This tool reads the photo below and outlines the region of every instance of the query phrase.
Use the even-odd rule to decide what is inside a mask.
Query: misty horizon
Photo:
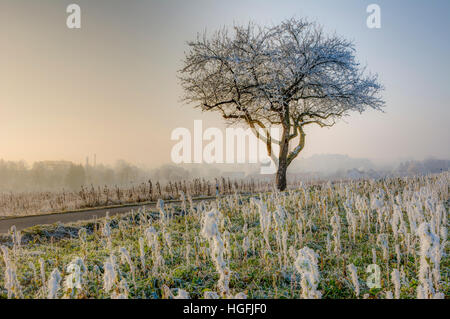
[[[87,163],[90,166],[100,165],[98,166],[112,167],[116,166],[120,163],[126,163],[140,168],[149,170],[158,168],[169,165],[187,167],[191,166],[193,167],[202,165],[212,167],[234,167],[234,170],[245,169],[249,166],[259,166],[260,164],[243,163],[229,164],[211,163],[213,164],[201,163],[203,164],[189,163],[175,164],[170,161],[164,163],[153,165],[138,162],[134,162],[123,158],[114,159],[114,160],[109,159],[105,161],[99,160],[98,155],[94,161],[94,156],[86,156],[83,161],[75,161],[70,159],[60,158],[53,159],[49,158],[45,158],[32,161],[28,161],[24,159],[10,159],[0,157],[0,161],[18,163],[24,163],[27,168],[31,168],[35,163],[52,162],[69,162],[76,165],[86,166]],[[345,157],[352,159],[367,160],[379,167],[388,166],[394,166],[404,162],[432,160],[450,160],[450,157],[446,157],[426,156],[420,157],[406,156],[394,158],[386,158],[354,157],[348,154],[338,153],[317,153],[307,156],[299,156],[293,164],[294,167],[297,161],[307,160],[311,160],[322,157],[324,158],[332,156]]]
[[[64,189],[76,191],[85,186],[133,187],[150,181],[167,183],[175,181],[187,181],[199,178],[210,180],[229,178],[233,180],[247,180],[252,179],[269,181],[273,179],[272,175],[259,175],[260,164],[185,164],[177,165],[170,163],[153,168],[140,166],[121,160],[117,161],[114,165],[106,165],[102,163],[88,160],[83,164],[66,161],[41,161],[28,164],[23,161],[16,162],[0,159],[0,191],[60,191]],[[289,167],[289,181],[294,182],[298,180],[330,179],[341,180],[359,178],[373,178],[377,179],[389,176],[417,175],[447,171],[450,167],[450,160],[437,159],[429,158],[421,161],[409,160],[387,164],[376,163],[367,158],[353,158],[346,155],[332,154],[323,154],[299,159]]]

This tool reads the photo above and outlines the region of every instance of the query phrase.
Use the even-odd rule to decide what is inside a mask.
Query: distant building
[[[52,171],[63,170],[68,170],[73,164],[72,162],[68,161],[39,161],[41,162],[37,162],[33,165],[36,167],[41,167],[48,170],[54,170]]]

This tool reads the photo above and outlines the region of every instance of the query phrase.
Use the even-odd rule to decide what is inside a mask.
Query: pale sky
[[[330,129],[309,128],[303,157],[325,153],[335,153],[374,159],[424,158],[430,156],[450,159],[450,90],[450,42],[447,37],[450,26],[450,4],[448,0],[422,1],[296,0],[292,1],[230,0],[224,1],[202,0],[121,1],[79,0],[0,0],[0,158],[7,160],[24,160],[28,162],[61,159],[83,162],[86,156],[96,154],[98,162],[110,164],[120,159],[149,166],[157,166],[170,161],[170,151],[175,142],[170,140],[171,131],[178,127],[192,128],[194,119],[203,119],[205,127],[224,127],[219,114],[205,114],[180,102],[182,93],[177,76],[188,40],[195,39],[196,33],[251,20],[264,24],[274,24],[292,16],[307,17],[322,24],[327,31],[337,33],[355,41],[358,58],[370,71],[378,73],[386,89],[384,96],[387,103],[384,113],[369,112],[354,115]],[[66,6],[76,2],[82,9],[81,30],[71,30],[66,27]],[[381,29],[369,29],[366,25],[366,6],[375,2],[381,6]]]

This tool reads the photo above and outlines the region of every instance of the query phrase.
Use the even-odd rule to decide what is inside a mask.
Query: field
[[[0,218],[5,217],[11,217],[35,215],[46,213],[61,212],[69,211],[88,208],[103,207],[107,206],[154,201],[158,199],[178,199],[181,191],[194,197],[215,195],[216,189],[216,185],[218,185],[220,194],[227,195],[225,194],[256,192],[267,191],[273,188],[273,184],[263,181],[245,180],[232,180],[223,178],[215,181],[200,179],[177,181],[170,181],[165,183],[157,181],[155,182],[150,181],[126,187],[115,186],[111,187],[106,185],[102,187],[97,186],[83,187],[77,192],[73,191],[24,192],[0,192]]]
[[[450,172],[437,175],[306,185],[284,192],[266,192],[249,195],[236,194],[222,196],[216,200],[193,204],[188,194],[181,205],[166,205],[160,200],[158,209],[133,211],[124,216],[67,225],[38,226],[19,232],[14,229],[1,240],[0,275],[0,298],[371,298],[446,298],[450,296],[449,277],[448,224]]]

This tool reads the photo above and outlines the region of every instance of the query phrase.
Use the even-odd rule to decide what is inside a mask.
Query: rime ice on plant
[[[294,264],[297,270],[301,275],[301,279],[302,297],[305,299],[320,299],[322,295],[320,291],[316,290],[319,282],[319,273],[317,263],[317,254],[313,250],[308,247],[304,247],[298,251],[298,255],[296,259]]]

